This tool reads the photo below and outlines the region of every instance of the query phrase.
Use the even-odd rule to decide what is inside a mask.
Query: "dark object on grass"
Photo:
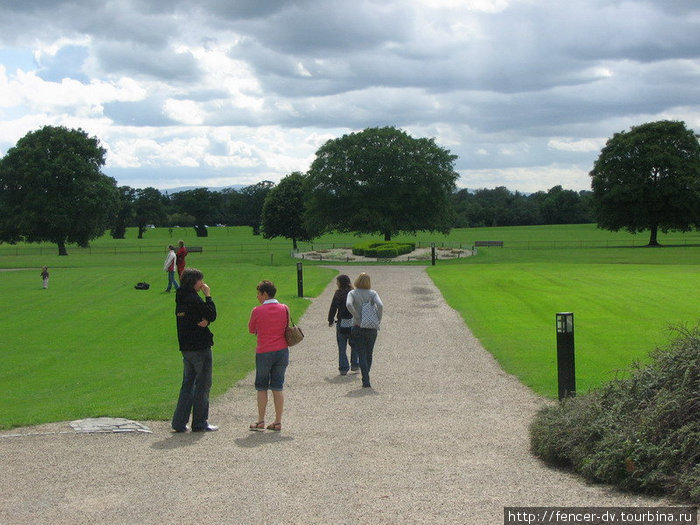
[[[136,284],[134,288],[138,290],[147,290],[150,288],[150,284],[145,282],[140,282]]]

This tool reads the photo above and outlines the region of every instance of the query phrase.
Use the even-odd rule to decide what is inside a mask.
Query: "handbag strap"
[[[287,308],[288,318],[287,326],[288,328],[291,324],[292,326],[294,325],[291,319],[291,315],[289,307],[287,305],[286,310]]]

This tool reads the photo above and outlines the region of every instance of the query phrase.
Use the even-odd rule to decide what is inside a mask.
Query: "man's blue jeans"
[[[362,384],[366,387],[370,387],[370,377],[369,373],[372,365],[374,347],[377,336],[377,329],[362,328],[354,326],[351,331],[351,343],[358,353],[359,357],[359,363],[362,375]]]
[[[356,349],[351,345],[351,349],[350,362],[348,362],[347,351],[347,347],[350,337],[350,333],[342,333],[338,322],[336,325],[336,334],[339,353],[339,372],[347,372],[351,366],[356,369],[359,365],[359,357]]]
[[[205,351],[182,351],[184,369],[182,385],[180,390],[178,402],[172,420],[172,428],[177,431],[184,431],[190,416],[192,412],[192,424],[191,429],[194,431],[203,429],[208,426],[209,394],[212,383],[212,352],[210,348]]]

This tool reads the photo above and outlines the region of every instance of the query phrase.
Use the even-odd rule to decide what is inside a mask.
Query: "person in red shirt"
[[[257,393],[258,420],[250,425],[250,430],[261,431],[266,429],[280,432],[284,403],[283,387],[285,374],[289,361],[289,351],[285,336],[285,330],[287,326],[289,317],[289,308],[275,299],[276,291],[275,285],[266,279],[257,284],[257,299],[261,304],[253,309],[249,322],[249,332],[257,335],[256,358],[256,373],[255,386]],[[272,390],[275,412],[275,421],[265,428],[265,417],[268,400],[268,390]]]
[[[186,265],[185,258],[188,253],[188,251],[183,240],[178,240],[178,249],[176,253],[176,262],[178,277],[181,277],[182,273],[184,270]]]

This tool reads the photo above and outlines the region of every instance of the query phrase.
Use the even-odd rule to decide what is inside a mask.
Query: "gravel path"
[[[544,402],[503,371],[469,331],[457,313],[448,307],[422,267],[367,267],[385,306],[384,324],[378,338],[372,372],[373,389],[361,389],[359,374],[338,375],[334,330],[325,323],[335,281],[311,305],[300,323],[306,334],[305,341],[293,349],[287,376],[284,428],[281,433],[252,433],[246,427],[255,419],[255,398],[251,375],[213,403],[210,421],[221,426],[220,432],[201,434],[170,434],[168,422],[146,422],[153,434],[74,434],[65,422],[3,432],[0,435],[42,432],[46,434],[1,438],[0,524],[113,523],[277,523],[401,524],[422,523],[501,524],[504,506],[631,506],[662,505],[665,501],[622,494],[605,487],[587,485],[574,476],[546,467],[528,453],[527,424]],[[338,268],[354,278],[361,267]]]

